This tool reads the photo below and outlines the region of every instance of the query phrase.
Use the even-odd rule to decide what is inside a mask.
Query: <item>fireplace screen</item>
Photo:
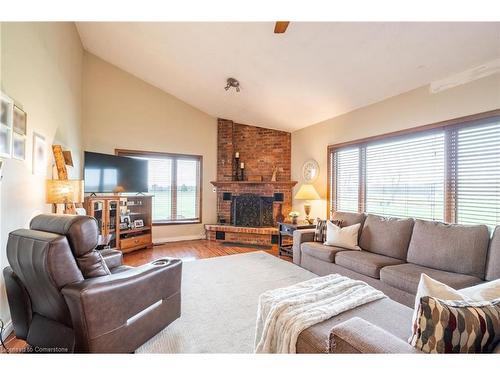
[[[233,226],[250,227],[269,227],[274,226],[273,213],[273,197],[264,197],[254,194],[240,194],[240,195],[232,197],[231,210],[231,222]]]

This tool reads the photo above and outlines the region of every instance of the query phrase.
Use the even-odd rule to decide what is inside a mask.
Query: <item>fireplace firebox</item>
[[[235,226],[246,227],[270,227],[274,226],[273,211],[273,207],[274,197],[269,197],[261,196],[254,194],[246,193],[235,196],[235,195],[232,196],[231,209],[231,224]]]

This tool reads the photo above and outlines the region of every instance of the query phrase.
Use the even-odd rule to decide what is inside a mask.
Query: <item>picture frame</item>
[[[12,158],[14,159],[21,160],[25,160],[26,156],[26,136],[14,132],[12,136]]]
[[[0,98],[0,157],[6,158],[10,158],[12,153],[12,133],[13,113],[14,101],[4,93],[1,93]]]
[[[45,175],[47,167],[47,146],[45,137],[35,132],[33,134],[33,175]]]
[[[0,124],[0,157],[6,158],[10,158],[11,157],[12,145],[12,130],[10,129],[6,126],[2,124]]]
[[[26,136],[27,132],[27,114],[22,109],[15,105],[14,104],[13,111],[13,132],[22,135]]]
[[[138,220],[134,220],[134,227],[136,228],[140,228],[144,227],[144,221],[141,219],[136,219]]]

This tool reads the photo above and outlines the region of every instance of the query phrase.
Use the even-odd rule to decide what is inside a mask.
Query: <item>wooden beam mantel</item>
[[[211,184],[217,187],[222,187],[230,185],[281,185],[285,185],[293,187],[297,184],[297,181],[243,181],[211,181]]]

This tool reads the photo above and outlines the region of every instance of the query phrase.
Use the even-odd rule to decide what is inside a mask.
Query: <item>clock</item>
[[[319,174],[319,165],[317,161],[313,159],[307,161],[303,164],[302,171],[303,178],[305,181],[310,183],[315,181],[317,178]]]

